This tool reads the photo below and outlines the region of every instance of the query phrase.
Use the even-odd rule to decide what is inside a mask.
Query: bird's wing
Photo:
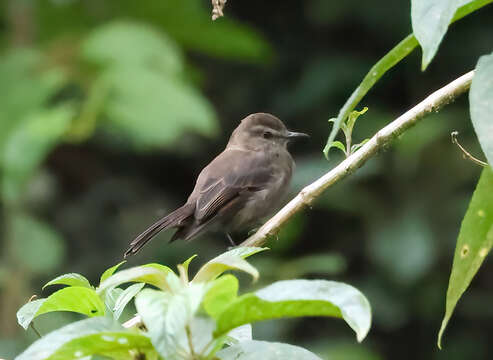
[[[196,187],[197,199],[196,197],[195,219],[201,222],[207,221],[221,209],[243,193],[257,191],[263,189],[272,177],[272,173],[271,168],[265,158],[251,151],[235,150],[227,149],[222,153],[207,166],[199,176]]]

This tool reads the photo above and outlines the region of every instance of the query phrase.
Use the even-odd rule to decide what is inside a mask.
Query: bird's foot
[[[233,240],[230,234],[228,233],[226,233],[226,235],[229,241],[232,246],[228,247],[228,250],[230,250],[236,247],[237,246],[235,242]]]

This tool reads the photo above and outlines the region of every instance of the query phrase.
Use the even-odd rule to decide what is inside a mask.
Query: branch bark
[[[254,234],[244,241],[240,246],[261,246],[267,241],[268,237],[275,235],[283,224],[288,221],[290,217],[312,203],[323,192],[328,188],[352,173],[362,166],[381,149],[385,147],[405,131],[414,125],[428,114],[450,103],[469,89],[475,71],[470,71],[442,88],[434,92],[421,102],[380,130],[364,145],[334,168],[313,183],[302,189],[298,195],[294,198],[269,220]]]

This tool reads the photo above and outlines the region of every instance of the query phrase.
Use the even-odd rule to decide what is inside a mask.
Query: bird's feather
[[[199,176],[196,186],[189,200],[195,201],[195,218],[199,224],[208,220],[215,215],[227,204],[239,196],[246,196],[250,193],[263,189],[272,177],[272,172],[270,167],[262,157],[255,156],[251,152],[234,149],[228,149],[223,152],[210,163]],[[209,176],[206,178],[201,175],[205,173]]]

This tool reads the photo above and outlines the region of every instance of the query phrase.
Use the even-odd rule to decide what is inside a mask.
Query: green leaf
[[[331,148],[336,148],[340,150],[346,155],[346,148],[344,144],[340,141],[334,141],[328,146],[327,151],[327,152],[330,151]]]
[[[36,314],[40,308],[47,299],[37,299],[39,300],[34,300],[27,303],[20,308],[17,312],[16,316],[19,324],[26,330],[30,324],[36,315]]]
[[[185,261],[182,265],[186,273],[188,274],[188,271],[189,265],[194,258],[198,256],[196,254],[192,256]]]
[[[61,106],[51,109],[44,109],[32,114],[24,121],[20,121],[18,125],[12,131],[5,143],[4,151],[1,155],[3,159],[0,163],[3,163],[2,185],[3,185],[2,191],[4,198],[11,202],[19,199],[22,193],[23,188],[34,172],[54,146],[61,140],[62,136],[67,129],[73,116],[73,109],[68,106]]]
[[[222,360],[257,360],[260,358],[263,360],[295,359],[298,360],[321,360],[318,356],[303,348],[283,343],[260,341],[245,341],[222,350],[215,355]]]
[[[92,287],[87,279],[83,275],[76,273],[70,273],[59,276],[45,284],[43,287],[43,289],[48,286],[53,285],[58,285],[77,286],[82,287],[93,288]]]
[[[111,86],[110,95],[103,111],[107,116],[107,122],[101,124],[107,131],[129,141],[134,148],[141,151],[173,145],[185,131],[194,131],[207,136],[213,136],[217,131],[217,121],[215,111],[207,99],[195,88],[180,78],[156,70],[143,67],[124,65],[111,67],[106,74],[108,82]]]
[[[326,145],[323,151],[327,159],[329,148],[338,132],[343,121],[347,118],[350,113],[373,86],[384,74],[414,50],[418,43],[415,37],[411,34],[409,35],[398,44],[383,57],[372,67],[358,87],[354,91],[340,110],[336,120],[333,126]]]
[[[243,295],[227,307],[218,317],[215,335],[221,335],[241,325],[258,321],[287,317],[314,316],[326,316],[343,318],[356,333],[358,341],[362,341],[369,331],[371,320],[371,310],[368,301],[361,292],[348,284],[322,280],[287,280],[276,282],[267,287],[256,292]]]
[[[461,0],[411,0],[411,13],[413,32],[423,50],[422,69],[424,71],[435,55],[441,42],[456,11],[460,4]]]
[[[104,300],[107,312],[109,313],[113,313],[115,306],[117,300],[123,292],[124,290],[118,287],[114,287],[105,291],[104,296]],[[113,316],[114,318],[114,313]]]
[[[472,122],[482,148],[490,165],[493,164],[493,123],[491,115],[493,111],[493,52],[492,54],[480,57],[476,69],[472,82],[469,95],[470,103],[470,110]]]
[[[368,111],[368,107],[364,107],[361,111],[354,110],[349,114],[346,124],[347,122],[347,127],[350,132],[350,134],[352,133],[354,126],[357,120],[360,116],[364,114]]]
[[[392,49],[373,66],[356,89],[353,92],[340,110],[336,120],[335,121],[323,152],[326,158],[328,159],[329,146],[334,140],[340,128],[342,123],[361,100],[382,76],[389,70],[397,64],[414,50],[418,44],[416,37],[412,34],[410,34]],[[474,0],[462,6],[457,10],[455,15],[451,21],[454,22],[482,7],[492,2],[493,0]]]
[[[3,53],[0,59],[0,92],[2,95],[0,98],[0,122],[0,154],[4,153],[4,144],[11,135],[11,131],[18,126],[32,114],[39,112],[65,83],[65,77],[60,70],[49,66],[49,71],[45,65],[46,59],[43,54],[30,48],[23,47],[14,49]],[[2,166],[3,156],[0,156],[0,167]]]
[[[108,278],[114,274],[120,266],[126,262],[126,260],[124,260],[104,271],[100,278],[100,285]]]
[[[142,290],[136,297],[135,302],[137,310],[148,330],[149,335],[153,344],[156,349],[164,358],[171,357],[179,348],[190,354],[190,350],[187,339],[186,326],[190,325],[199,307],[205,291],[205,284],[189,284],[188,286],[184,286],[177,292],[172,293],[147,289]],[[214,326],[212,321],[209,332],[211,333]],[[195,351],[199,352],[203,350],[196,347]],[[201,335],[206,338],[206,332]]]
[[[9,231],[10,242],[12,249],[12,254],[16,263],[35,274],[46,274],[50,273],[59,266],[63,260],[65,252],[65,244],[61,236],[49,225],[27,215],[16,212],[12,212],[9,218],[10,224]]]
[[[461,6],[456,12],[452,20],[452,23],[485,6],[491,3],[493,3],[493,0],[460,0]]]
[[[251,324],[246,324],[231,330],[227,335],[226,343],[231,346],[237,344],[241,342],[252,340],[252,328]]]
[[[158,267],[154,266],[154,264],[135,267],[117,272],[104,280],[96,290],[98,294],[104,293],[107,289],[115,287],[128,282],[141,282],[153,285],[161,289],[167,289],[167,282],[166,278],[169,273],[172,273],[172,270],[164,266]]]
[[[446,305],[446,309],[438,337],[438,346],[441,347],[441,340],[445,329],[457,303],[461,296],[465,292],[481,265],[493,245],[493,171],[489,167],[484,169],[472,198],[465,216],[462,223],[458,238],[447,292]]]
[[[188,81],[184,69],[184,60],[179,48],[169,37],[146,24],[140,24],[119,21],[98,28],[88,37],[83,46],[82,57],[86,60],[104,65],[98,81],[103,86],[94,86],[88,96],[99,115],[105,115],[105,121],[99,121],[98,125],[112,135],[116,139],[115,144],[120,144],[124,139],[136,149],[142,151],[171,145],[186,131],[195,131],[208,136],[217,133],[217,121],[215,111],[207,99]],[[88,103],[89,119],[93,124],[97,121]],[[85,131],[83,124],[78,124],[79,128]],[[91,96],[97,91],[96,97]]]
[[[114,306],[113,313],[114,319],[118,319],[126,306],[142,289],[146,285],[143,283],[138,283],[130,286],[125,289],[119,296],[116,301]]]
[[[205,310],[211,317],[216,318],[231,302],[237,298],[237,296],[239,285],[237,278],[230,274],[222,276],[210,283],[209,287],[203,299],[203,306]]]
[[[201,268],[197,273],[192,281],[195,282],[206,282],[214,279],[227,270],[240,270],[248,273],[256,280],[258,277],[258,271],[243,259],[247,257],[267,249],[268,248],[252,247],[237,247],[222,254],[211,260],[201,267]]]
[[[59,360],[80,358],[92,355],[99,355],[121,360],[135,360],[138,353],[145,355],[146,360],[157,360],[158,357],[150,342],[149,338],[140,333],[128,331],[112,319],[105,317],[100,317],[82,320],[72,323],[52,332],[33,343],[32,345],[16,358],[16,360]]]
[[[47,298],[33,301],[26,304],[17,312],[18,323],[26,329],[34,318],[45,313],[57,311],[67,311],[80,313],[91,317],[104,315],[104,304],[94,290],[86,287],[72,286],[59,290],[51,295]]]
[[[148,25],[128,22],[119,21],[106,24],[95,29],[83,43],[81,55],[84,59],[101,64],[109,66],[117,64],[127,64],[141,66],[151,66],[175,74],[183,71],[183,64],[184,60],[180,50],[173,41],[165,33],[157,31]]]

